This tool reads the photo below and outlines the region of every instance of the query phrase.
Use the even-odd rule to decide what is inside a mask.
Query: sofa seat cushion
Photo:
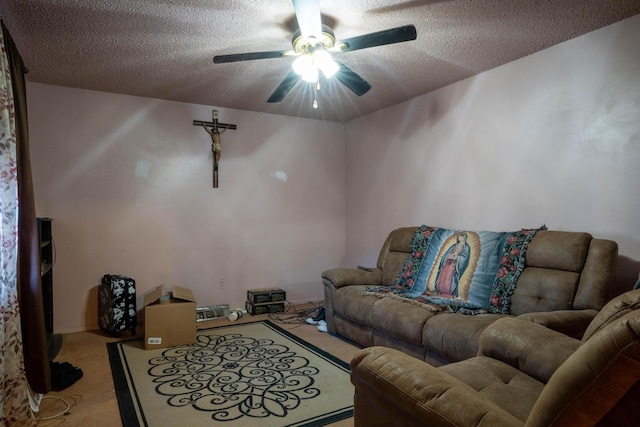
[[[334,313],[338,314],[342,317],[356,323],[363,325],[369,325],[369,314],[372,306],[379,301],[379,297],[367,295],[361,295],[366,286],[357,286],[345,286],[336,290],[333,297],[333,309]]]
[[[524,423],[497,405],[489,399],[481,395],[463,381],[459,380],[432,366],[392,348],[380,347],[370,347],[357,352],[351,362],[351,380],[355,387],[354,425],[365,427],[385,427],[392,426],[415,427],[429,426],[452,427],[456,426],[477,427],[522,427]]]
[[[439,369],[464,382],[497,405],[517,418],[525,422],[532,408],[545,385],[515,368],[498,360],[483,356],[479,356],[470,359],[439,367]]]
[[[433,317],[436,313],[425,308],[410,301],[390,297],[386,297],[377,300],[371,310],[369,320],[372,327],[387,334],[413,344],[422,345],[422,331],[425,324],[429,318]]]
[[[438,355],[440,359],[443,357],[447,360],[463,360],[476,356],[479,348],[479,341],[480,335],[485,328],[495,321],[509,315],[497,314],[490,314],[468,315],[457,313],[441,313],[437,315],[429,318],[422,332],[422,343],[429,353],[434,353]]]

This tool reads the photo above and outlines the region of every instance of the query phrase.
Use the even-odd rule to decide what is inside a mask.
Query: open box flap
[[[171,289],[171,295],[169,295],[164,284],[162,284],[144,294],[144,307],[158,302],[162,304],[170,302],[170,296],[174,299],[191,302],[196,302],[193,292],[190,289],[178,286],[173,286]]]
[[[147,292],[144,296],[144,306],[147,306],[152,304],[160,300],[165,293],[164,284],[162,284],[151,290]]]
[[[172,290],[172,294],[174,299],[179,299],[185,301],[194,302],[196,301],[192,291],[189,289],[178,286],[173,286]]]

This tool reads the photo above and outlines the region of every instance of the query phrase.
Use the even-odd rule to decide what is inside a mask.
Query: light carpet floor
[[[55,360],[69,363],[82,369],[84,373],[83,378],[65,390],[48,393],[41,403],[38,426],[50,427],[48,426],[82,427],[104,425],[117,427],[122,425],[109,362],[106,343],[132,339],[128,332],[120,339],[113,338],[99,331],[88,331],[63,335],[63,344]],[[339,338],[318,331],[315,326],[302,323],[276,323],[281,327],[346,362],[350,361],[359,348]],[[225,319],[200,322],[199,328],[207,328],[234,323]],[[268,319],[267,315],[252,316],[246,315],[235,323],[250,322]],[[353,418],[332,423],[331,427],[353,427]],[[70,403],[68,414],[51,420],[42,419],[53,416],[66,409],[66,402]],[[309,308],[304,306],[299,309]]]

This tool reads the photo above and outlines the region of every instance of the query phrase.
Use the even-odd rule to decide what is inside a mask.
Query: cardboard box
[[[144,294],[144,349],[163,348],[196,343],[196,303],[192,290],[174,285],[169,293],[163,284]]]

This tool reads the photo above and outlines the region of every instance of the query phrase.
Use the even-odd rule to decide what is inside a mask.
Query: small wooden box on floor
[[[196,343],[196,303],[192,290],[177,286],[173,286],[170,292],[166,291],[164,285],[160,285],[145,294],[144,299],[144,350],[170,347]]]
[[[247,291],[247,300],[245,304],[245,308],[249,314],[254,315],[284,312],[285,307],[286,293],[284,290],[277,288],[261,288],[259,289],[251,289]]]

